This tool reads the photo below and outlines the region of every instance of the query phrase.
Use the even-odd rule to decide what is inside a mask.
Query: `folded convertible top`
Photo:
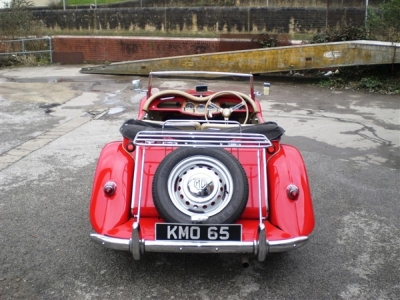
[[[286,131],[274,122],[264,122],[266,123],[257,124],[249,126],[238,126],[226,128],[220,128],[206,129],[205,131],[219,132],[240,133],[247,133],[262,134],[266,136],[269,140],[274,140],[279,139],[283,134]],[[141,120],[129,119],[122,125],[120,129],[120,133],[125,137],[129,139],[134,140],[138,132],[143,131],[151,131],[174,130],[183,130],[175,126],[168,124],[164,125],[162,124],[143,121]]]

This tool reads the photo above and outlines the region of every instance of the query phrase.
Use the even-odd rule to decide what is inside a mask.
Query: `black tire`
[[[181,147],[170,153],[160,164],[156,170],[152,185],[152,191],[154,203],[160,215],[166,222],[179,223],[191,223],[191,215],[208,215],[208,220],[202,223],[207,224],[227,224],[235,222],[241,215],[246,206],[248,198],[248,183],[246,174],[242,166],[232,154],[221,148],[191,148]]]

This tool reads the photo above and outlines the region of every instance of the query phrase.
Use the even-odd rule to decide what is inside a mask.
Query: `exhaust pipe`
[[[248,268],[250,266],[248,258],[246,255],[241,255],[241,259],[243,268]]]

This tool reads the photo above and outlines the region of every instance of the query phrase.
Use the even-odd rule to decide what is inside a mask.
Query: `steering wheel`
[[[246,124],[248,120],[249,114],[249,108],[247,103],[243,98],[242,96],[235,92],[229,91],[221,91],[223,92],[219,92],[212,95],[211,96],[205,105],[205,118],[208,122],[208,117],[212,118],[213,111],[215,111],[221,113],[225,121],[228,121],[232,113],[233,112],[244,106],[246,111],[246,115],[245,119],[242,124]],[[224,96],[222,95],[233,95],[241,100],[241,102],[229,108],[222,108],[213,102],[212,101],[220,96]]]

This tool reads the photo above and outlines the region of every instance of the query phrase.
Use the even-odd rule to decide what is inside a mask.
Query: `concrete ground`
[[[250,257],[250,268],[242,269],[238,255],[204,255],[146,254],[142,261],[134,261],[129,253],[107,250],[89,240],[91,229],[88,217],[88,207],[92,181],[98,155],[106,142],[121,139],[118,130],[124,120],[136,116],[139,99],[144,95],[135,93],[131,81],[139,77],[79,74],[79,66],[50,66],[31,68],[0,69],[0,299],[144,299],[396,299],[400,293],[400,231],[398,217],[400,213],[399,197],[400,191],[400,97],[345,90],[332,90],[313,86],[299,79],[257,77],[256,90],[262,91],[262,82],[271,82],[271,95],[260,97],[265,119],[278,122],[286,131],[284,142],[297,146],[303,154],[309,173],[317,222],[313,235],[306,246],[295,251],[271,256],[261,263]]]

